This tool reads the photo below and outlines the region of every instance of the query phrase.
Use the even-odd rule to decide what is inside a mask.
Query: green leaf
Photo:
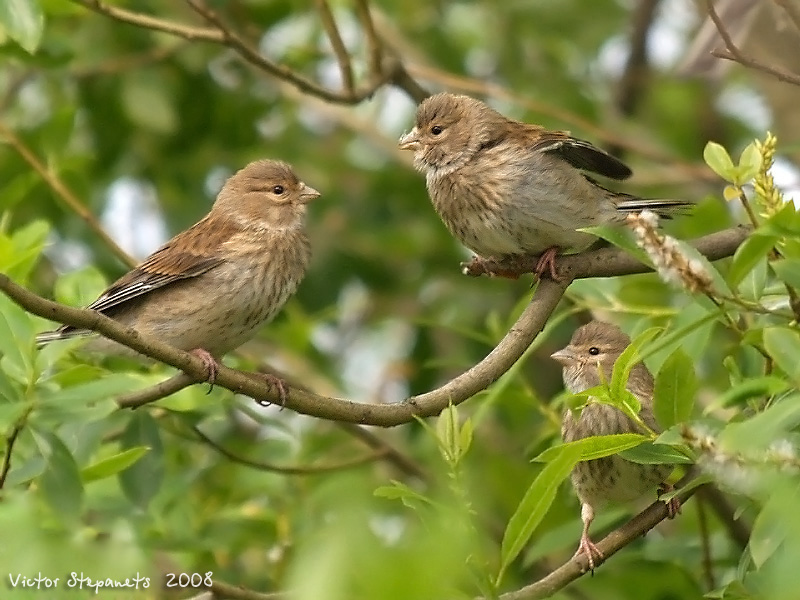
[[[114,397],[122,393],[128,392],[138,387],[138,380],[134,375],[126,373],[108,373],[102,378],[70,386],[57,391],[48,393],[45,399],[41,401],[41,406],[49,410],[72,409],[96,402],[107,401],[113,401]]]
[[[141,458],[149,451],[148,447],[140,446],[131,448],[119,453],[101,460],[86,467],[81,470],[81,476],[84,482],[89,482],[109,477],[127,469]]]
[[[689,483],[688,483],[682,487],[673,489],[660,495],[660,500],[667,502],[677,495],[683,493],[687,492],[697,487],[714,481],[714,478],[711,474],[705,473],[693,478]]]
[[[32,433],[42,456],[45,460],[45,469],[39,479],[40,489],[43,497],[52,510],[66,521],[75,521],[80,515],[84,489],[82,484],[78,467],[72,455],[69,450],[60,439],[50,432],[41,432],[31,428]]]
[[[779,279],[796,289],[800,289],[800,260],[796,259],[782,259],[770,262],[770,265]]]
[[[640,349],[649,342],[659,333],[664,329],[660,327],[654,327],[646,330],[639,334],[623,352],[615,362],[611,378],[610,391],[612,398],[624,398],[628,379],[631,371],[635,365],[641,361],[640,354]]]
[[[733,258],[728,274],[727,280],[731,288],[735,288],[754,267],[774,248],[777,241],[777,237],[769,235],[763,235],[755,234],[748,237],[736,251]]]
[[[710,412],[717,409],[743,404],[748,400],[752,398],[760,398],[773,396],[786,390],[790,384],[784,379],[772,375],[749,379],[745,379],[735,385],[727,390],[714,401],[710,406],[706,408],[706,412]]]
[[[501,548],[501,564],[497,579],[498,584],[502,579],[504,572],[525,546],[551,506],[559,485],[568,476],[575,465],[580,460],[581,448],[567,443],[558,447],[557,451],[534,480],[514,513],[510,519],[503,537]]]
[[[72,306],[86,306],[99,296],[107,286],[105,277],[96,267],[91,266],[67,273],[58,278],[54,287],[54,297],[58,302]]]
[[[800,334],[796,330],[785,327],[770,327],[763,330],[763,336],[764,346],[767,352],[775,361],[778,366],[788,375],[790,379],[796,383],[800,383]]]
[[[733,182],[735,173],[733,161],[725,148],[716,142],[708,142],[705,147],[703,154],[704,161],[714,172],[726,181]]]
[[[4,295],[0,299],[0,365],[3,373],[13,380],[23,384],[29,385],[36,379],[35,370],[33,366],[34,342],[33,324],[30,315]]]
[[[146,508],[149,503],[161,487],[164,472],[163,455],[163,447],[157,423],[147,411],[135,411],[121,437],[122,444],[125,449],[132,449],[140,447],[147,447],[151,450],[140,458],[140,459],[118,475],[121,487],[126,496],[135,504],[142,508]]]
[[[740,452],[746,455],[761,452],[779,439],[785,436],[796,426],[800,423],[800,393],[794,393],[774,403],[766,409],[747,420],[728,424],[720,433],[718,437],[720,445],[729,452]]]
[[[41,40],[44,24],[44,16],[37,0],[3,0],[0,4],[0,24],[11,39],[15,41],[26,51],[30,54],[34,54],[38,47]]]
[[[769,272],[766,258],[762,258],[746,275],[739,285],[738,290],[741,297],[746,300],[757,302],[763,297]]]
[[[800,235],[800,214],[795,206],[792,202],[788,202],[784,207],[766,221],[761,224],[759,230],[762,234],[771,235],[781,238],[793,238]]]
[[[436,422],[436,430],[438,442],[444,458],[448,463],[457,464],[463,452],[460,446],[460,441],[458,415],[457,408],[451,404],[442,411]]]
[[[374,492],[374,496],[390,499],[400,499],[402,503],[410,508],[416,508],[421,504],[430,505],[434,503],[428,498],[410,487],[405,483],[393,480],[391,486],[380,486]]]
[[[26,283],[29,275],[43,251],[50,228],[49,224],[45,221],[37,220],[15,230],[10,238],[0,235],[0,270],[20,284]]]
[[[591,460],[612,455],[634,447],[650,439],[647,435],[632,433],[592,436],[571,442],[558,445],[543,451],[530,462],[549,462],[561,455],[565,447],[578,449],[580,461]]]
[[[643,464],[690,464],[695,461],[688,456],[686,452],[682,452],[675,447],[669,445],[651,442],[647,440],[633,448],[621,451],[619,455],[623,458],[632,462]]]
[[[795,512],[800,498],[800,488],[795,484],[786,482],[773,491],[768,497],[761,511],[756,517],[753,523],[752,531],[748,546],[755,565],[760,567],[771,557],[784,541],[791,530],[786,523],[787,517]]]
[[[614,226],[595,226],[591,227],[580,228],[579,231],[590,233],[600,238],[609,242],[615,246],[625,250],[630,253],[644,260],[647,254],[637,245],[635,237],[630,228]]]
[[[654,412],[656,419],[663,429],[688,420],[691,416],[698,385],[692,361],[681,348],[677,348],[662,365],[655,379]]]
[[[745,147],[740,156],[739,163],[737,170],[737,177],[735,183],[740,186],[744,185],[752,180],[758,172],[761,165],[761,155],[755,143],[756,142],[752,142]]]

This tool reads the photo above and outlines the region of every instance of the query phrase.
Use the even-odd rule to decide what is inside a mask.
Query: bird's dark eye
[[[280,185],[276,185],[272,188],[272,192],[276,195],[278,195],[283,194],[284,190],[284,187]]]
[[[600,352],[599,348],[594,346],[589,348],[589,354],[595,356],[599,354]]]
[[[437,136],[441,134],[443,132],[443,128],[439,125],[435,125],[431,127],[430,131],[433,135]]]

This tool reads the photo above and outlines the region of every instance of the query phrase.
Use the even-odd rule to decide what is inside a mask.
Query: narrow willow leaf
[[[561,483],[570,473],[575,464],[580,460],[581,451],[579,447],[571,446],[566,444],[558,447],[558,450],[532,483],[509,522],[503,537],[501,548],[501,564],[497,580],[498,584],[502,579],[504,572],[525,546],[551,506],[558,487]]]
[[[579,460],[591,460],[615,454],[636,446],[651,439],[647,436],[634,433],[624,433],[619,434],[592,436],[546,449],[530,462],[550,462],[559,456],[567,448],[575,448],[579,453]]]
[[[664,362],[655,379],[654,413],[659,424],[664,429],[688,420],[691,416],[698,385],[692,361],[681,348],[677,348]]]

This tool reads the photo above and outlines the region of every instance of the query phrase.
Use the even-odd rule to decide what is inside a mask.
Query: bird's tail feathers
[[[685,214],[693,207],[694,203],[686,200],[670,199],[647,199],[624,195],[617,200],[616,209],[622,212],[629,213],[636,213],[646,210],[650,210],[664,218],[671,218],[671,216],[678,214]]]
[[[63,327],[56,330],[44,332],[37,335],[35,339],[37,348],[54,341],[74,338],[84,336],[91,332],[90,331],[71,328]]]

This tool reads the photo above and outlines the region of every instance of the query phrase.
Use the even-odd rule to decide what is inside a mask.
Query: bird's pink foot
[[[668,513],[668,518],[673,519],[680,513],[681,503],[680,499],[676,497],[672,497],[666,502]],[[661,483],[657,491],[659,499],[663,495],[674,490],[674,486],[667,483]]]
[[[536,265],[534,272],[541,278],[547,272],[551,279],[556,282],[560,281],[556,270],[555,259],[560,249],[554,246],[547,249],[541,254]]]
[[[578,548],[574,556],[574,559],[584,554],[587,558],[589,570],[593,573],[596,566],[604,559],[604,555],[602,553],[596,546],[585,532],[581,537]]]
[[[521,276],[519,270],[512,264],[505,264],[497,260],[491,259],[487,259],[477,256],[473,256],[469,262],[461,263],[462,271],[465,275],[476,277],[481,275],[498,276],[510,279],[517,279]]]
[[[277,390],[279,398],[279,402],[282,408],[285,407],[285,403],[288,396],[289,387],[286,381],[275,375],[267,373],[260,373],[259,375],[265,379],[270,387]],[[268,406],[271,402],[258,400],[258,404],[264,406]]]
[[[207,376],[206,380],[210,385],[208,393],[210,393],[213,388],[213,386],[219,371],[219,364],[215,358],[207,351],[201,348],[197,348],[190,351],[190,353],[201,359],[207,371]]]

